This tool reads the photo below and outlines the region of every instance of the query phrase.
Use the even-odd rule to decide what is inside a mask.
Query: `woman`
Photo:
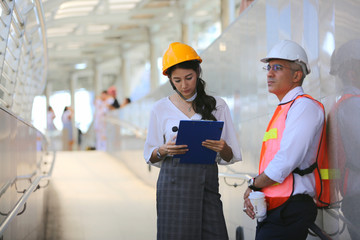
[[[72,151],[72,147],[74,142],[73,140],[73,136],[72,117],[73,113],[72,112],[72,108],[68,106],[65,106],[62,116],[63,130],[63,149],[66,150]]]
[[[52,132],[56,130],[56,128],[54,124],[54,120],[56,116],[55,115],[53,108],[50,106],[48,106],[47,119],[47,130],[48,132]]]
[[[186,153],[188,150],[186,145],[175,145],[175,135],[172,130],[174,126],[179,126],[179,120],[219,120],[224,121],[224,127],[220,141],[208,140],[202,142],[203,146],[218,152],[217,163],[228,164],[241,160],[241,155],[231,118],[229,109],[224,100],[210,96],[205,93],[205,82],[200,78],[201,72],[200,64],[202,60],[190,46],[176,42],[171,44],[163,57],[163,74],[167,76],[175,92],[171,95],[156,102],[151,112],[149,128],[144,150],[144,156],[147,163],[161,166],[157,184],[157,239],[172,240],[177,239],[195,240],[204,239],[228,239],[219,191],[218,174],[217,164],[184,164],[172,159],[173,155]]]

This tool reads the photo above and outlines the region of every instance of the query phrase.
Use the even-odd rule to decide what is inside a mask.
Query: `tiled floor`
[[[67,240],[89,240],[93,239],[120,240],[147,240],[156,239],[156,210],[155,189],[145,184],[137,178],[118,160],[103,152],[93,151],[83,151],[81,152],[58,152],[52,179],[47,192],[47,202],[46,239]]]

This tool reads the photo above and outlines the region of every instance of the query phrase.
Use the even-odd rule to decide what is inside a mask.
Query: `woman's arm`
[[[188,150],[187,145],[175,145],[175,144],[174,140],[170,140],[165,144],[161,145],[159,148],[155,148],[152,153],[150,158],[150,162],[153,163],[154,163],[158,162],[162,160],[167,156],[171,156],[181,154],[185,154]],[[157,151],[159,151],[160,155],[160,159],[157,155]]]

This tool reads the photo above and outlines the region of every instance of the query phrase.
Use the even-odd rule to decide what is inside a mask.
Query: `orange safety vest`
[[[319,145],[317,160],[312,166],[304,170],[299,170],[298,168],[281,183],[277,183],[271,186],[266,187],[261,190],[265,193],[266,200],[268,204],[268,210],[270,210],[280,206],[287,201],[293,192],[294,180],[293,174],[297,173],[301,175],[312,173],[314,169],[318,170],[314,172],[316,181],[317,201],[317,205],[320,207],[328,205],[329,199],[329,184],[328,179],[325,175],[324,180],[320,177],[325,173],[328,168],[328,164],[326,148],[326,136],[325,121]],[[302,97],[306,97],[315,101],[323,110],[325,112],[323,105],[308,95],[300,95],[293,100],[287,103],[278,105],[272,118],[270,121],[263,139],[263,141],[260,158],[259,175],[263,172],[279,150],[285,125],[287,114],[294,101]]]

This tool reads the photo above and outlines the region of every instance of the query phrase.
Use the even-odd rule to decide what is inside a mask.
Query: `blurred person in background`
[[[50,106],[48,107],[47,116],[47,130],[49,133],[53,131],[57,130],[54,124],[54,120],[56,116],[52,107]]]
[[[240,6],[239,14],[240,14],[251,5],[254,1],[255,0],[242,0]]]
[[[346,219],[347,227],[352,240],[360,239],[360,157],[360,84],[360,39],[355,39],[345,43],[335,50],[331,57],[330,70],[330,74],[335,76],[340,85],[337,89],[342,89],[341,94],[337,99],[337,101],[333,106],[328,116],[329,153],[331,169],[338,169],[340,177],[332,188],[338,190],[342,195],[341,209]]]
[[[62,116],[63,132],[63,150],[66,150],[71,151],[73,147],[74,140],[73,139],[73,126],[72,122],[73,116],[73,111],[71,107],[70,106],[66,106],[64,109]]]
[[[121,102],[120,108],[122,108],[131,103],[131,99],[129,98],[125,98],[122,103]]]
[[[117,99],[117,95],[116,88],[115,86],[112,86],[107,89],[107,93],[113,98],[113,102],[109,105],[109,109],[112,110],[120,108],[120,105]]]
[[[114,103],[114,98],[108,94],[108,93],[105,89],[95,100],[95,111],[94,122],[94,126],[96,137],[96,150],[100,150],[105,151],[106,149],[106,143],[107,139],[106,134],[106,123],[105,119],[107,112],[111,109],[110,105]]]

